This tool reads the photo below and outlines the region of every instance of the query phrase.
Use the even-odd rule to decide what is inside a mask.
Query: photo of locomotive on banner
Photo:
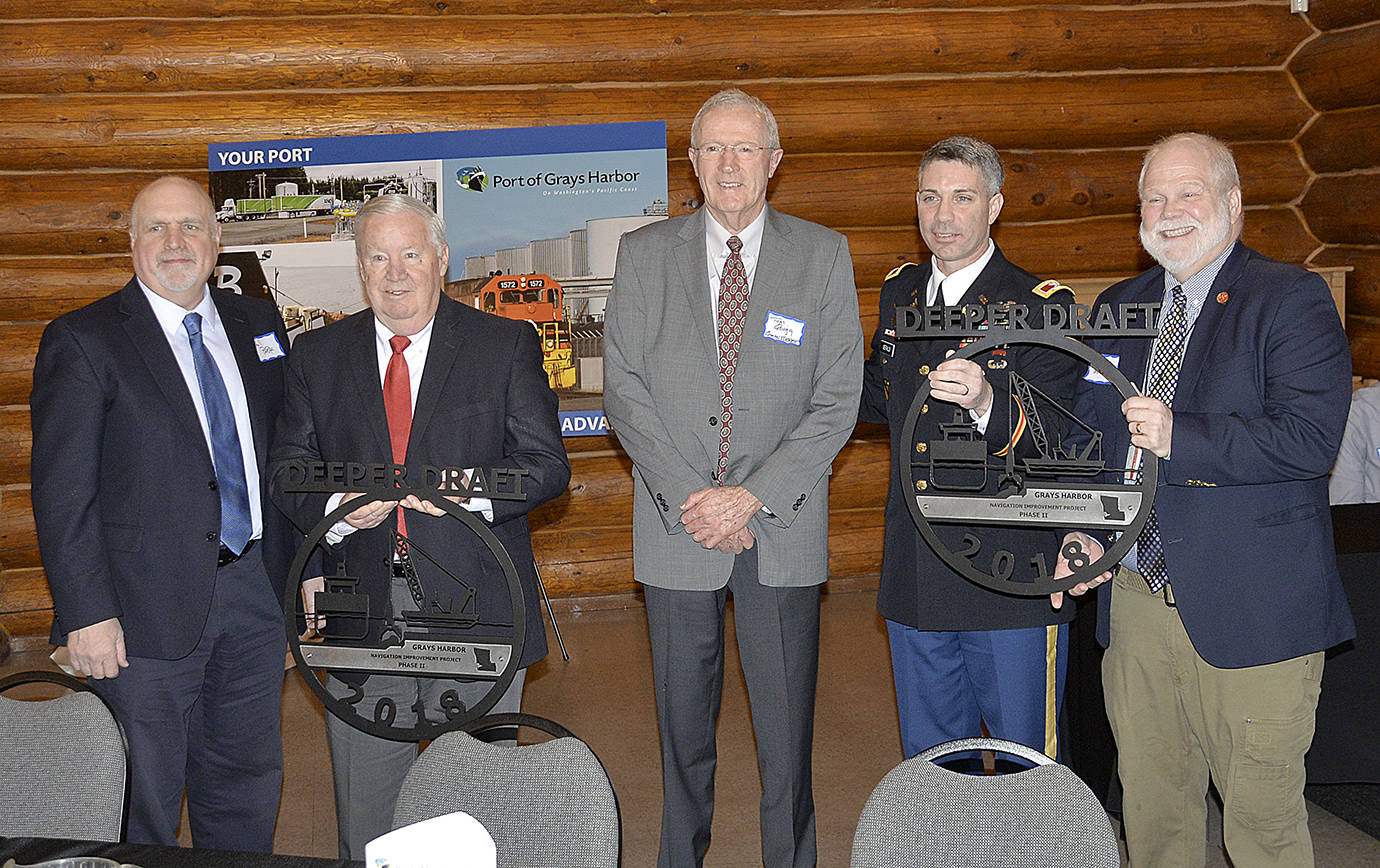
[[[513,468],[404,467],[400,465],[298,461],[284,467],[282,489],[291,494],[361,492],[364,500],[344,500],[307,533],[290,570],[283,604],[287,637],[300,674],[333,715],[370,734],[399,741],[421,741],[463,726],[487,713],[505,692],[518,672],[527,621],[524,592],[511,556],[483,519],[465,508],[466,500],[525,500],[524,471]],[[352,556],[333,528],[363,501],[399,501],[413,494],[440,514],[401,508],[403,522],[388,534],[391,550]],[[436,680],[420,692],[437,692],[443,715],[431,719],[417,709],[400,709],[392,699],[365,702],[363,689],[339,689],[375,676],[402,676]],[[450,685],[455,681],[488,683],[482,699],[465,703]],[[475,545],[445,545],[438,542],[459,535],[474,535]]]
[[[969,580],[1004,593],[1033,597],[1064,591],[1115,566],[1134,543],[1149,516],[1158,474],[1158,460],[1153,454],[1107,455],[1103,448],[1103,434],[1078,415],[1071,383],[1054,396],[1021,374],[1015,361],[1050,352],[1069,357],[1066,367],[1076,365],[1085,380],[1114,386],[1125,399],[1141,393],[1110,359],[1085,342],[1110,337],[1153,337],[1158,334],[1159,304],[1093,309],[1081,304],[1047,304],[1037,311],[1011,304],[897,308],[893,332],[896,341],[931,340],[953,343],[947,357],[974,360],[990,382],[1000,411],[991,414],[991,423],[1002,420],[1002,431],[982,430],[968,411],[931,398],[929,380],[923,377],[907,414],[895,460],[897,477],[908,493],[905,500],[918,531],[943,561]],[[1114,540],[1096,561],[1076,542],[1059,543],[1066,531],[1085,530]],[[1066,559],[1073,574],[1054,579],[1056,561]]]

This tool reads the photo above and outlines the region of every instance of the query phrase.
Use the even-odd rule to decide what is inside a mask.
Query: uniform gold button
[[[924,480],[916,480],[915,485],[917,489],[922,491],[927,489],[927,482]]]
[[[931,369],[928,365],[922,365],[919,369],[919,374],[923,376],[929,374]]]
[[[922,415],[929,412],[929,408],[927,403],[923,404],[920,411]]]
[[[927,444],[922,441],[916,443],[916,451],[919,453],[925,453],[927,450]]]

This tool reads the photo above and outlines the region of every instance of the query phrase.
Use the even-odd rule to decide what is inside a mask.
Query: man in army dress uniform
[[[993,146],[965,136],[936,143],[920,161],[917,207],[921,234],[933,257],[927,265],[905,264],[888,275],[881,292],[879,322],[865,370],[860,419],[890,425],[892,458],[915,447],[901,440],[903,421],[925,377],[932,389],[916,428],[915,440],[941,439],[940,424],[974,423],[990,457],[1031,448],[1021,425],[1012,426],[1009,375],[1014,370],[1065,408],[1081,367],[1073,356],[1037,346],[1018,345],[995,349],[971,360],[948,358],[963,344],[955,338],[897,340],[894,319],[897,306],[1026,305],[1030,326],[1038,327],[1044,304],[1067,304],[1074,299],[1068,287],[1042,280],[1010,263],[990,239],[990,228],[1002,209],[1003,164]],[[962,577],[944,562],[919,534],[903,498],[913,495],[911,478],[892,473],[886,506],[884,551],[878,609],[887,621],[904,753],[908,758],[940,742],[981,735],[980,720],[991,733],[1057,756],[1056,723],[1067,655],[1067,623],[1074,610],[1054,611],[1044,597],[1021,597],[990,590]],[[951,550],[959,551],[967,533],[983,540],[980,559],[999,549],[1012,552],[1019,566],[1041,551],[1052,566],[1058,541],[1054,531],[991,526],[980,528],[943,524],[934,528]],[[1000,473],[987,473],[984,494],[997,494]]]

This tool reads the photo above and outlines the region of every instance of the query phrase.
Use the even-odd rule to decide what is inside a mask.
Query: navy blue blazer
[[[1181,619],[1198,654],[1214,666],[1232,668],[1271,663],[1328,648],[1354,636],[1354,623],[1340,583],[1333,544],[1326,478],[1339,449],[1349,407],[1351,367],[1349,347],[1334,302],[1323,279],[1301,268],[1271,260],[1237,242],[1214,282],[1187,344],[1175,395],[1170,459],[1162,462],[1155,502],[1163,539],[1166,565]],[[1110,464],[1122,465],[1130,440],[1116,388],[1084,378],[1079,390],[1078,415],[1105,433],[1104,456]],[[1151,339],[1112,338],[1088,343],[1118,361],[1118,368],[1134,383],[1143,384]],[[1157,267],[1105,290],[1097,305],[1161,301],[1164,270]],[[1100,588],[1098,639],[1108,645],[1112,584]]]
[[[422,467],[502,467],[526,469],[526,501],[494,500],[492,528],[514,563],[524,590],[526,637],[520,666],[528,666],[545,655],[546,647],[527,513],[564,492],[571,476],[557,417],[557,401],[543,369],[538,338],[530,324],[484,313],[441,296],[410,429],[406,465],[420,477]],[[334,324],[299,335],[288,368],[287,400],[273,449],[274,497],[305,534],[323,519],[329,495],[283,492],[284,466],[291,461],[345,461],[391,464],[392,456],[378,363],[373,312],[367,309]],[[478,614],[484,622],[512,622],[507,581],[477,536],[444,520],[409,516],[408,533],[419,548],[432,555],[447,569],[463,568],[465,580],[477,588]],[[380,616],[388,610],[394,517],[377,527],[348,534],[335,549],[371,599],[371,615]],[[427,595],[439,601],[453,600],[453,584],[424,558],[413,558]],[[373,621],[368,639],[377,640],[382,621]]]
[[[33,435],[31,474],[33,507],[40,550],[54,604],[53,643],[62,645],[68,632],[114,617],[120,618],[128,655],[177,660],[193,650],[205,626],[219,553],[220,503],[210,451],[185,380],[162,330],[137,281],[132,279],[122,290],[53,320],[45,329],[37,355],[30,401]],[[248,401],[262,493],[267,494],[267,458],[283,396],[285,358],[260,359],[253,338],[271,333],[284,351],[289,346],[280,315],[272,303],[213,289],[211,294],[235,354]],[[264,561],[279,599],[293,544],[288,521],[264,498]]]

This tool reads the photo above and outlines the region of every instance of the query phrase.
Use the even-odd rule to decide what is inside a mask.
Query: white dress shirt
[[[159,295],[139,281],[139,285],[150,305],[176,360],[198,415],[209,453],[213,456],[209,424],[184,319],[192,311],[201,315],[203,344],[218,368],[230,400],[244,464],[252,524],[252,539],[261,538],[263,529],[259,469],[255,453],[249,408],[241,374],[226,332],[209,293],[204,291],[200,303],[191,311]]]
[[[717,310],[723,268],[730,254],[727,242],[732,233],[716,221],[706,209],[705,215],[707,255],[711,306],[716,332],[718,327]],[[739,254],[743,262],[750,294],[755,276],[755,271],[759,258],[765,221],[766,209],[764,205],[761,213],[744,229],[736,234],[743,244]]]
[[[408,366],[411,406],[415,410],[435,320],[434,316],[417,334],[409,336],[411,341],[402,354]],[[375,316],[376,352],[379,369],[379,382],[384,383],[388,365],[393,355],[391,339],[396,335]],[[459,504],[471,512],[480,512],[487,521],[493,522],[492,500],[488,498],[474,497]],[[327,534],[327,543],[335,544],[357,529],[343,520],[336,523]],[[324,511],[328,514],[338,507],[345,493],[337,493],[329,497]]]
[[[945,306],[956,306],[991,260],[995,251],[995,246],[989,237],[987,249],[976,261],[955,271],[953,274],[945,275],[937,258],[931,257],[931,273],[926,293],[927,307],[936,304],[938,288],[942,286]],[[969,414],[981,433],[985,434],[993,410],[990,404],[987,411],[980,415],[969,409]]]

